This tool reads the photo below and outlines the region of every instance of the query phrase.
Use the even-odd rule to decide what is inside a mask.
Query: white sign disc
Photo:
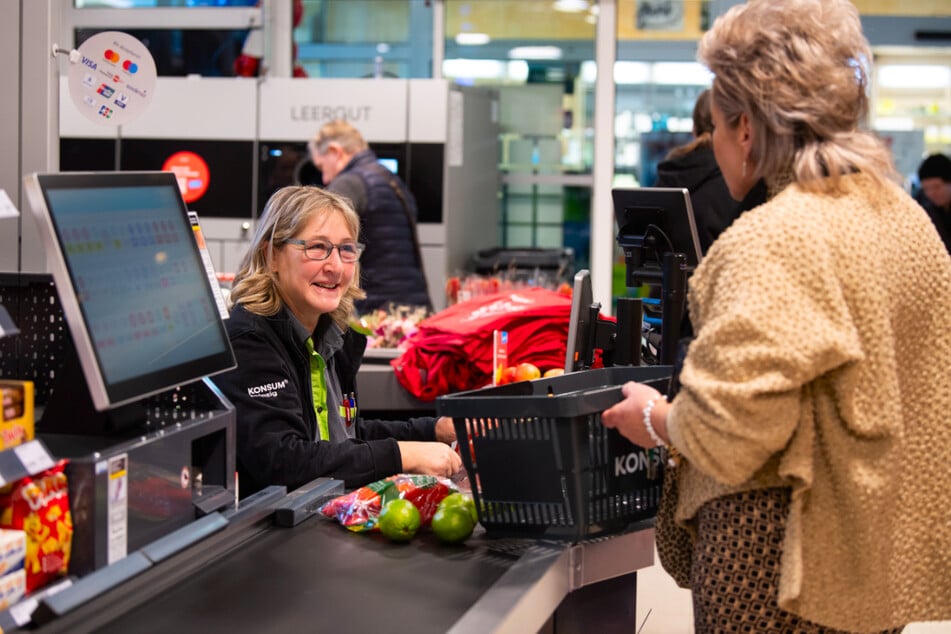
[[[78,49],[78,61],[70,65],[68,76],[69,91],[74,104],[87,119],[107,125],[118,125],[129,122],[145,111],[152,99],[156,83],[157,70],[151,54],[144,44],[134,37],[122,32],[110,31],[96,34],[85,41]]]

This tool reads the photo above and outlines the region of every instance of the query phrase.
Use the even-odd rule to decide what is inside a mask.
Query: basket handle
[[[614,386],[608,386],[586,391],[581,396],[581,405],[585,410],[589,411],[593,410],[599,412],[616,404],[623,398],[620,386]]]

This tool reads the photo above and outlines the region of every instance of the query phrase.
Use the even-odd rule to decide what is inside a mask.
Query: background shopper
[[[323,182],[328,189],[349,198],[361,221],[360,241],[367,246],[361,263],[363,277],[360,281],[367,297],[355,303],[360,314],[379,308],[387,309],[390,304],[432,307],[425,279],[416,223],[418,215],[415,199],[402,180],[381,164],[358,130],[346,121],[338,120],[323,125],[310,144],[311,157],[315,166],[320,170]]]
[[[945,154],[934,154],[927,157],[920,165],[918,171],[918,176],[921,187],[921,193],[925,199],[922,203],[932,220],[947,249],[951,253],[951,160]]]

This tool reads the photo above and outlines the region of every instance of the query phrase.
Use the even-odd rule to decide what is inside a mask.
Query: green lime
[[[446,543],[459,543],[464,541],[472,534],[475,524],[468,510],[462,506],[440,506],[433,517],[432,522],[432,529],[437,538]]]
[[[378,525],[381,532],[391,540],[401,542],[410,540],[416,533],[420,526],[421,519],[419,511],[411,501],[401,498],[396,498],[386,503],[379,514]]]
[[[449,495],[440,502],[440,506],[458,506],[466,509],[470,514],[474,524],[478,522],[478,516],[474,500],[471,495],[467,495],[461,492],[456,492]]]

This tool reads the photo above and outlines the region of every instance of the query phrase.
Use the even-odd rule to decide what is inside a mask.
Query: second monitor
[[[611,191],[618,230],[617,240],[624,253],[627,267],[625,284],[630,287],[637,286],[642,282],[659,282],[661,278],[661,265],[664,253],[684,253],[687,270],[691,271],[699,265],[701,258],[701,251],[697,228],[688,190],[679,188],[616,188]]]

